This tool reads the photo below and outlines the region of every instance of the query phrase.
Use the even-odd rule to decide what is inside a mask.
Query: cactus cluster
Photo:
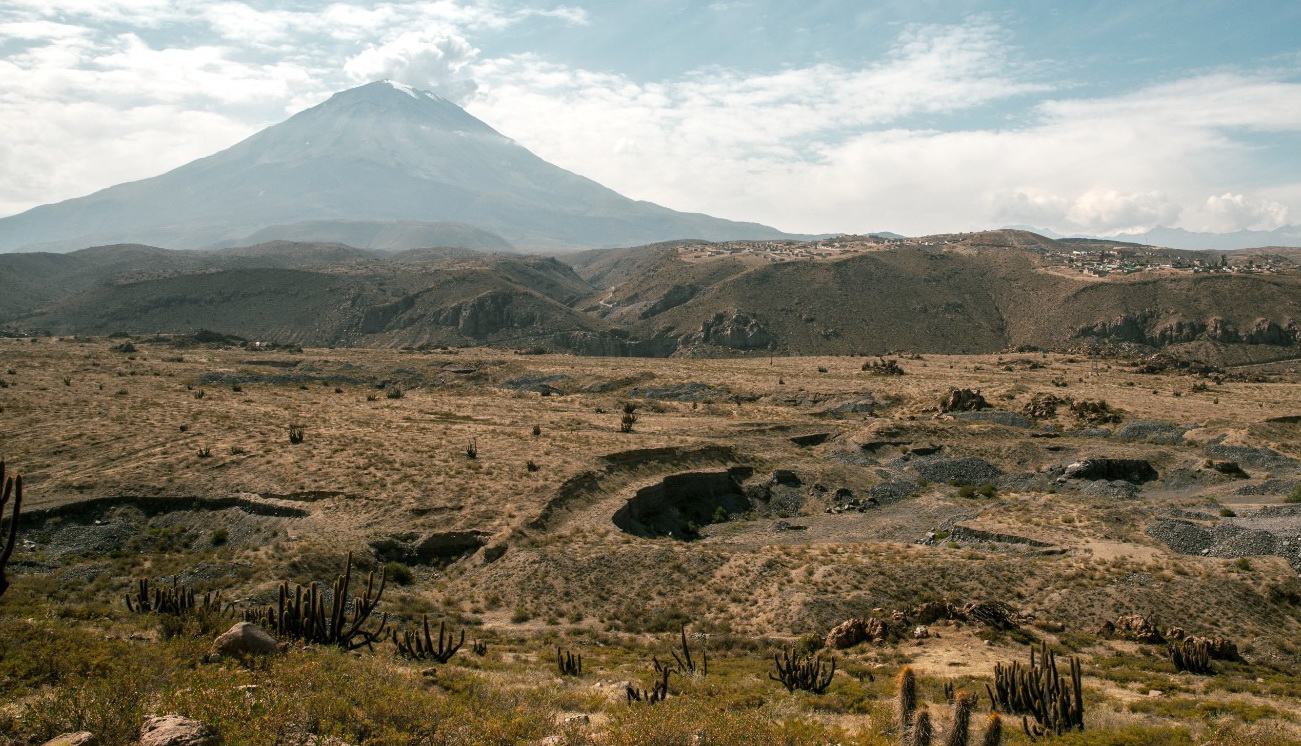
[[[897,680],[896,723],[900,746],[932,746],[937,731],[928,708],[918,706],[916,675],[910,667],[903,667]],[[945,746],[968,746],[971,742],[971,718],[977,703],[976,696],[960,691],[954,691],[951,684],[946,684],[944,689],[946,698],[951,702],[951,713],[949,725],[944,742]],[[1002,721],[998,714],[991,712],[980,743],[984,746],[999,746],[1002,741]]]
[[[649,691],[637,688],[630,684],[626,685],[625,690],[626,698],[628,703],[641,702],[652,704],[663,701],[668,696],[668,681],[671,671],[670,667],[657,665],[656,669],[661,677],[653,683]]]
[[[426,615],[422,617],[423,637],[419,631],[404,630],[400,633],[395,628],[392,632],[392,639],[400,656],[415,660],[430,660],[440,663],[447,663],[465,642],[465,629],[461,630],[459,641],[453,643],[452,633],[445,633],[445,622],[439,622],[439,629],[435,644]]]
[[[12,496],[14,500],[6,537],[0,550],[0,597],[10,586],[5,573],[5,568],[12,554],[17,543],[17,529],[23,494],[22,476],[6,477],[4,460],[0,460],[0,484],[3,488],[0,492],[0,518],[3,517],[4,509]]]
[[[581,654],[575,654],[558,647],[556,652],[558,670],[562,676],[582,676],[582,658]]]
[[[387,614],[381,618],[378,627],[369,629],[366,626],[383,593],[386,577],[382,570],[376,588],[374,571],[369,574],[364,595],[349,601],[348,591],[350,586],[353,555],[349,553],[345,572],[337,577],[329,595],[314,582],[308,589],[298,585],[291,593],[287,581],[280,584],[278,607],[245,613],[245,620],[260,623],[282,638],[308,643],[338,645],[346,650],[353,650],[363,646],[373,650],[373,644],[381,640],[387,625]],[[347,612],[350,605],[352,610],[351,616]]]
[[[200,599],[191,587],[180,585],[178,580],[174,579],[171,587],[153,587],[151,592],[149,580],[145,578],[138,579],[134,597],[129,593],[125,598],[127,608],[133,613],[155,613],[182,616],[195,612],[212,613],[222,613],[224,609],[220,591],[213,593],[205,593]]]
[[[708,672],[708,650],[702,650],[700,663],[698,667],[689,645],[686,630],[687,625],[683,624],[681,628],[681,655],[676,651],[669,651],[674,660],[674,665],[659,662],[658,657],[651,657],[656,672],[660,672],[665,668],[673,669],[682,674],[698,675],[702,677],[706,676]]]
[[[1205,639],[1189,637],[1178,643],[1170,643],[1167,648],[1172,662],[1177,671],[1185,671],[1196,674],[1212,676],[1215,672],[1210,663],[1211,655],[1211,643]]]
[[[1072,657],[1068,660],[1069,679],[1063,678],[1057,667],[1054,654],[1044,642],[1037,661],[1032,646],[1029,667],[1016,662],[1006,665],[996,663],[994,688],[986,687],[994,710],[1022,716],[1023,727],[1032,738],[1046,734],[1060,735],[1072,729],[1084,730],[1081,678],[1081,666],[1078,658]],[[1029,722],[1027,715],[1035,719],[1034,725]]]
[[[829,665],[823,662],[820,654],[812,655],[801,655],[790,649],[773,655],[777,674],[768,673],[769,678],[780,683],[790,692],[800,690],[822,695],[831,683],[836,667],[836,660],[832,658]]]

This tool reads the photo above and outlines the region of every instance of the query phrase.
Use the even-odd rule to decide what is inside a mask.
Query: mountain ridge
[[[971,353],[1120,344],[1151,348],[1205,343],[1236,346],[1238,356],[1291,355],[1301,348],[1301,256],[1235,255],[1236,268],[1223,268],[1213,252],[1130,252],[1163,264],[1152,271],[1114,272],[1104,278],[1061,262],[1081,251],[1111,258],[1117,242],[1049,238],[1007,230],[876,243],[838,259],[774,260],[769,251],[823,256],[837,241],[752,243],[705,245],[686,241],[577,253],[554,258],[450,249],[421,249],[392,253],[328,244],[281,242],[204,253],[137,246],[104,247],[66,254],[0,254],[0,320],[9,331],[62,334],[187,333],[203,327],[254,339],[310,346],[495,346],[617,356],[848,355],[896,352]]]

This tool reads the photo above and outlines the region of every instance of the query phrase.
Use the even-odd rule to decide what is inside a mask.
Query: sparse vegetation
[[[1211,411],[1209,397],[1168,397],[1177,381],[1125,387],[1128,371],[1052,353],[1038,369],[1017,360],[929,355],[902,376],[873,378],[869,403],[841,359],[605,360],[460,350],[455,363],[480,374],[440,373],[444,351],[307,351],[291,377],[249,352],[213,350],[168,364],[146,339],[128,395],[106,396],[131,369],[107,344],[22,346],[18,367],[42,371],[4,390],[6,415],[26,436],[5,441],[6,456],[35,466],[41,511],[22,517],[0,615],[0,742],[43,743],[82,718],[106,742],[132,742],[142,718],[173,706],[215,724],[229,743],[272,742],[315,731],[357,743],[436,741],[677,743],[706,732],[711,743],[885,744],[900,737],[887,712],[900,666],[921,672],[911,726],[945,742],[963,691],[983,691],[993,661],[1018,659],[1023,641],[1042,638],[1080,660],[1089,725],[1043,743],[1283,744],[1295,740],[1293,644],[1301,587],[1284,556],[1217,557],[1175,553],[1151,527],[1184,522],[1208,533],[1269,525],[1270,510],[1296,481],[1294,423],[1264,421],[1295,414],[1297,399],[1288,386],[1228,381],[1215,388],[1226,406]],[[328,621],[334,608],[329,579],[340,571],[338,546],[358,546],[351,571],[388,581],[363,628],[384,636],[347,654],[330,644],[294,645],[278,657],[192,666],[237,616],[128,612],[119,578],[148,577],[148,599],[178,578],[202,594],[263,601],[238,608],[279,636],[276,584],[316,588]],[[1014,411],[1059,375],[1078,397],[1123,408],[1136,436],[1108,427],[1078,433],[1074,416],[1028,429],[1011,410],[951,419],[933,416],[939,393],[967,387]],[[1165,644],[1104,639],[1094,632],[1128,605],[1169,627],[1245,640],[1242,661],[1212,659],[1213,677],[1179,674]],[[645,488],[659,489],[696,534],[652,538],[614,524],[612,515]],[[1151,460],[1154,485],[1058,477],[1067,464],[1095,455]],[[777,650],[836,669],[820,695],[775,684]],[[412,383],[403,406],[364,405],[361,396],[329,397],[330,385],[400,379]],[[827,629],[874,608],[887,633],[849,648],[827,647]],[[206,388],[228,385],[230,374],[252,382],[216,407],[176,395],[186,379]],[[393,654],[406,631],[426,642],[430,650],[473,647],[438,664]],[[552,376],[562,364],[568,393],[543,399],[497,384]],[[280,422],[311,418],[312,445],[285,449]],[[1006,602],[1007,627],[961,613],[968,602]],[[642,418],[631,441],[616,434],[611,418],[634,398]],[[583,679],[557,678],[556,648],[582,653]],[[1203,467],[1208,461],[1240,460],[1248,474],[1232,483]],[[1020,716],[1002,712],[1003,741],[1027,743]],[[1166,440],[1161,422],[1203,424],[1203,432]],[[985,714],[970,713],[967,737],[980,744]],[[789,438],[826,432],[825,446],[798,446]],[[344,594],[348,625],[365,577]],[[32,434],[67,431],[53,446]],[[816,364],[842,373],[809,377]],[[1072,689],[1063,651],[1059,677]],[[214,456],[193,461],[205,441]]]

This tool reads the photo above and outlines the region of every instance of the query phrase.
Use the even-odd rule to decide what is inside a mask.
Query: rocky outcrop
[[[699,288],[691,283],[686,285],[674,285],[666,293],[640,312],[639,318],[644,320],[669,310],[692,300],[699,292]]]
[[[1149,309],[1141,312],[1125,314],[1108,321],[1099,321],[1076,328],[1071,335],[1077,338],[1092,337],[1159,347],[1202,340],[1230,344],[1241,344],[1291,346],[1301,341],[1301,332],[1292,319],[1283,324],[1267,318],[1258,318],[1247,328],[1241,329],[1230,320],[1217,316],[1204,320],[1180,318],[1159,320],[1160,312]]]
[[[499,291],[492,291],[442,310],[435,319],[442,325],[456,327],[457,332],[467,337],[482,338],[507,329],[528,327],[538,323],[537,314],[530,310],[516,307],[516,295]]]
[[[875,642],[887,638],[887,627],[883,621],[873,618],[864,619],[860,618],[853,618],[842,623],[831,630],[826,636],[823,644],[829,649],[836,650],[845,649],[867,641]]]
[[[556,333],[547,338],[551,346],[557,349],[570,351],[577,355],[611,357],[667,357],[679,348],[679,340],[675,336],[656,336],[649,339],[634,339],[625,331],[616,329],[597,332],[579,331]]]
[[[992,408],[979,390],[965,389],[952,389],[940,403],[940,412],[966,412]]]
[[[766,329],[753,317],[745,313],[733,310],[716,312],[710,319],[703,322],[699,332],[683,340],[683,342],[709,344],[739,350],[769,349],[777,343],[777,337]]]
[[[1100,631],[1103,636],[1130,639],[1142,643],[1155,644],[1164,643],[1165,639],[1156,626],[1146,618],[1140,615],[1132,615],[1118,617],[1114,622],[1109,621],[1104,623]]]

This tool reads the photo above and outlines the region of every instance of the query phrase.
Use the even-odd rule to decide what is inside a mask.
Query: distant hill
[[[676,238],[723,239],[764,239],[788,236],[770,227],[681,212],[629,198],[547,162],[442,97],[392,82],[380,81],[344,91],[229,148],[156,177],[114,186],[87,196],[35,208],[0,220],[0,252],[20,250],[64,251],[102,244],[139,243],[178,249],[194,249],[276,239],[339,242],[375,248],[417,248],[420,244],[496,250],[557,250],[638,245]]]
[[[189,332],[204,328],[266,341],[318,346],[376,346],[487,345],[609,355],[882,354],[892,351],[976,353],[1018,348],[1067,348],[1100,342],[1158,347],[1189,344],[1228,345],[1273,356],[1301,353],[1301,274],[1282,252],[1234,256],[1240,271],[1212,272],[1218,253],[1142,249],[1162,263],[1201,261],[1204,269],[1089,276],[1050,258],[1081,250],[1114,254],[1115,241],[1048,238],[1024,231],[1000,230],[877,243],[844,259],[780,261],[760,251],[681,254],[682,242],[584,252],[553,258],[432,248],[390,253],[333,244],[278,242],[214,251],[173,251],[133,245],[95,248],[66,254],[0,254],[0,322],[10,329],[70,334]],[[1246,263],[1269,256],[1270,271]]]

